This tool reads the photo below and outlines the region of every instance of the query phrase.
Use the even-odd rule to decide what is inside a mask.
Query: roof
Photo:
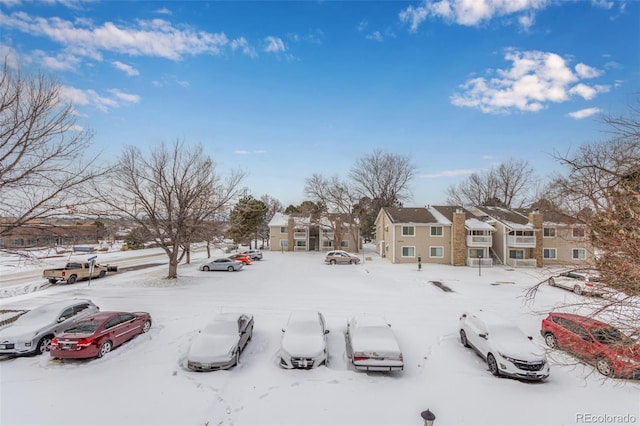
[[[481,206],[476,209],[488,216],[501,222],[507,226],[515,230],[535,230],[535,227],[529,223],[529,218],[523,214],[516,211],[501,207],[491,206]]]
[[[465,219],[465,226],[468,230],[485,231],[496,231],[495,227],[487,223],[475,218]]]
[[[577,219],[562,212],[555,210],[549,209],[540,210],[542,209],[526,208],[521,209],[513,209],[517,212],[524,215],[528,215],[533,212],[537,210],[543,215],[543,220],[545,224],[565,224],[569,225],[581,223]]]
[[[598,320],[592,318],[574,314],[555,312],[551,312],[549,315],[566,318],[567,319],[572,320],[588,328],[597,327],[610,327],[610,325]]]
[[[383,207],[383,209],[393,223],[439,223],[435,216],[425,207]]]

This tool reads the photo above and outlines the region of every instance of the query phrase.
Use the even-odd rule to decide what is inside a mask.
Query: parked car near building
[[[205,264],[201,265],[199,269],[202,271],[228,271],[230,272],[237,271],[243,268],[244,264],[240,261],[232,259],[226,258],[219,258],[211,261]]]
[[[98,312],[99,308],[89,299],[70,299],[46,304],[38,307],[22,315],[15,321],[0,331],[0,355],[40,354],[50,350],[51,342],[55,335],[67,328],[74,322],[88,315]]]
[[[239,254],[234,254],[227,257],[230,259],[236,260],[241,262],[245,265],[249,265],[253,262],[252,261],[251,257],[246,254],[245,254],[237,253]]]
[[[140,334],[148,332],[151,326],[151,317],[149,313],[143,312],[101,312],[87,316],[54,338],[51,343],[50,355],[55,358],[86,358],[101,357],[107,354],[114,348],[119,346]]]
[[[253,249],[249,249],[251,250],[246,250],[242,252],[242,254],[246,254],[250,256],[252,260],[262,260],[263,258],[263,254],[261,250]]]
[[[472,313],[463,313],[459,320],[459,332],[462,345],[471,348],[486,361],[490,372],[495,376],[505,376],[528,380],[545,380],[549,375],[549,365],[543,350],[532,341],[532,337],[526,335],[514,324],[494,314],[483,311]]]
[[[333,265],[337,263],[348,264],[360,264],[360,258],[355,255],[342,250],[334,250],[327,253],[324,262]]]
[[[541,333],[547,345],[552,348],[558,348],[566,351],[577,357],[595,365],[596,369],[603,375],[611,377],[622,377],[636,379],[640,379],[640,342],[632,339],[616,328],[606,323],[595,319],[574,314],[551,312],[541,322]]]
[[[381,317],[365,315],[352,318],[347,324],[346,341],[347,355],[356,369],[372,371],[402,371],[404,364],[403,355],[391,326]]]
[[[290,314],[287,324],[282,330],[282,334],[280,354],[280,366],[290,369],[295,368],[309,369],[328,363],[328,356],[326,335],[329,333],[323,316],[320,312],[314,311],[297,311]]]
[[[606,288],[600,281],[598,271],[594,270],[575,270],[561,273],[548,279],[548,284],[551,286],[555,286],[573,291],[576,294],[580,295],[584,294],[594,296],[602,296],[606,292]]]
[[[194,339],[189,348],[187,359],[187,368],[196,371],[208,371],[231,368],[239,363],[240,354],[245,348],[253,333],[254,320],[252,315],[244,313],[222,313],[214,316],[212,320],[208,323],[204,327]]]

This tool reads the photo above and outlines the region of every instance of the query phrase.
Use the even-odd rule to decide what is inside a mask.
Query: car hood
[[[229,354],[238,346],[239,340],[238,336],[230,335],[217,335],[205,333],[199,333],[194,339],[189,349],[188,356],[188,361],[201,362],[213,362],[223,360],[227,360],[231,358]]]
[[[28,341],[32,339],[39,330],[39,328],[31,326],[10,325],[6,328],[0,330],[0,342],[9,341],[9,342],[18,341]]]
[[[293,333],[288,333],[286,331],[282,338],[282,349],[290,355],[295,357],[308,356],[314,356],[325,350],[325,341],[323,335],[309,334],[308,335]]]
[[[397,357],[402,354],[395,336],[390,328],[384,326],[382,327],[358,329],[352,339],[353,351],[363,353],[384,357]]]
[[[502,354],[517,359],[525,361],[534,361],[545,360],[544,350],[538,346],[532,341],[525,337],[522,339],[513,339],[512,336],[507,336],[503,338],[499,337],[492,337],[495,348]]]

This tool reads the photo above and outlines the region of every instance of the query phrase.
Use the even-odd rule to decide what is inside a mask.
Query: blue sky
[[[3,56],[24,70],[42,70],[55,76],[63,86],[63,95],[77,106],[79,124],[95,130],[94,148],[112,161],[128,144],[146,148],[178,139],[203,145],[223,173],[240,168],[250,173],[244,183],[255,198],[267,193],[287,205],[304,201],[304,180],[315,173],[345,178],[356,160],[376,150],[411,156],[419,171],[412,183],[413,201],[405,205],[439,204],[445,201],[445,188],[509,158],[528,159],[542,180],[561,168],[551,155],[572,152],[582,144],[607,138],[599,118],[603,114],[623,115],[640,92],[640,2],[523,0],[331,1],[53,1],[0,0],[0,38]]]

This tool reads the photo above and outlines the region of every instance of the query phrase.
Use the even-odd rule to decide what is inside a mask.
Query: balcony
[[[492,259],[490,258],[467,258],[467,266],[474,267],[478,267],[480,262],[480,267],[492,267],[493,263]]]
[[[517,268],[534,268],[537,266],[536,261],[535,259],[507,259],[506,264],[509,266]]]
[[[467,247],[492,247],[492,235],[467,235]]]
[[[536,247],[536,236],[507,236],[507,247],[532,248]]]
[[[305,231],[295,231],[294,234],[294,239],[306,239],[307,237],[307,232]]]

